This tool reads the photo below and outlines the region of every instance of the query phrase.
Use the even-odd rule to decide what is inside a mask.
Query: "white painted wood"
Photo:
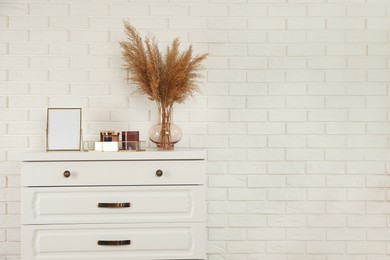
[[[90,260],[95,259],[132,260],[206,259],[205,192],[205,153],[200,151],[196,152],[174,152],[113,153],[55,152],[51,153],[29,154],[21,164],[22,186],[22,251],[22,260]],[[109,240],[131,240],[131,245],[113,246],[102,246],[97,244],[98,239]],[[130,203],[130,208],[98,208],[97,203]],[[156,170],[162,170],[162,176],[157,176]],[[70,176],[64,177],[64,171],[70,171]]]
[[[54,259],[69,260],[84,260],[107,259],[113,260],[144,259],[204,259],[205,253],[204,239],[206,235],[204,227],[202,223],[176,223],[152,224],[128,224],[106,225],[26,225],[22,227],[22,259],[35,260],[50,260]],[[107,246],[97,245],[99,240],[119,241],[128,240],[132,241],[130,245],[112,246]]]
[[[22,186],[69,186],[92,185],[161,185],[184,184],[205,184],[205,178],[203,173],[205,170],[204,161],[179,160],[181,161],[90,161],[86,162],[82,161],[62,162],[22,162],[21,166],[22,176]],[[158,169],[163,170],[163,174],[160,178],[155,174]],[[71,176],[67,178],[63,176],[64,171],[70,171]]]
[[[202,186],[121,186],[119,187],[67,187],[45,188],[22,188],[22,224],[44,224],[67,223],[103,223],[154,222],[204,222],[206,209],[204,187]],[[102,208],[98,207],[98,203],[130,203],[130,207],[122,208]]]
[[[145,161],[146,160],[206,160],[206,152],[202,151],[179,149],[175,149],[175,151],[158,151],[154,150],[142,152],[60,152],[56,151],[52,152],[34,153],[23,153],[21,160],[24,161],[88,161],[111,160],[123,160],[128,161],[141,160]]]

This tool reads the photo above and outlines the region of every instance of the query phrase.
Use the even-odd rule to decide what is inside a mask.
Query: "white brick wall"
[[[186,104],[176,106],[175,121],[183,128],[184,138],[177,146],[207,149],[208,153],[208,246],[208,260],[386,260],[390,258],[390,178],[390,151],[390,112],[389,82],[390,78],[390,0],[145,0],[141,1],[119,0],[98,1],[86,0],[0,0],[0,260],[19,260],[20,240],[19,152],[43,150],[46,107],[50,106],[83,107],[86,140],[96,138],[100,129],[140,129],[142,138],[146,140],[148,129],[156,121],[155,105],[142,96],[134,95],[134,86],[125,82],[118,40],[124,39],[122,20],[127,19],[144,35],[152,33],[165,45],[178,35],[185,46],[192,43],[196,52],[209,52],[200,93]]]

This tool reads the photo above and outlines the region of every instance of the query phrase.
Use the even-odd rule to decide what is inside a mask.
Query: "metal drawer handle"
[[[116,246],[129,245],[131,244],[131,240],[120,240],[114,241],[102,240],[98,240],[97,244],[99,245],[112,246]]]
[[[163,175],[163,171],[159,169],[159,170],[156,171],[156,176],[161,177]]]
[[[124,203],[98,203],[98,207],[101,208],[128,208],[132,205],[128,202]]]
[[[65,178],[69,178],[71,175],[70,171],[66,170],[66,172],[65,170],[63,174]]]

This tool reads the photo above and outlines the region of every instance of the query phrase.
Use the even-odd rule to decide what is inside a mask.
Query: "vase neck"
[[[160,124],[170,124],[172,123],[173,107],[171,106],[166,106],[158,105],[158,112],[157,123]]]

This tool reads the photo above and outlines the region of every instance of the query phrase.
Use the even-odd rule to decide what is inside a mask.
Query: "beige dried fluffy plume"
[[[135,28],[129,23],[125,21],[124,24],[127,41],[121,41],[122,52],[125,63],[124,70],[128,72],[128,76],[127,80],[136,83],[139,92],[148,96],[150,100],[155,101],[164,107],[169,107],[176,103],[182,103],[195,92],[199,90],[197,79],[201,76],[198,72],[202,67],[202,61],[206,59],[207,54],[198,55],[193,58],[192,45],[184,52],[179,51],[180,41],[176,38],[167,49],[164,57],[160,51],[158,45],[155,39],[146,37],[145,42],[141,37]]]

